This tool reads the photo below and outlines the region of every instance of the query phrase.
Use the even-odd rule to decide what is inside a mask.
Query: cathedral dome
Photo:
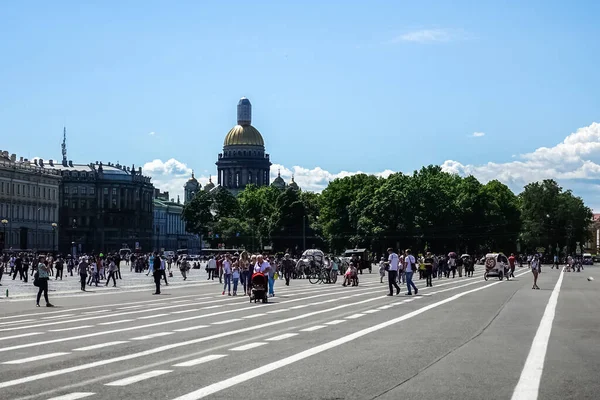
[[[262,136],[257,129],[250,125],[237,125],[228,132],[224,141],[224,146],[250,145],[257,146],[264,146],[264,141]]]
[[[270,185],[279,189],[285,189],[286,185],[286,183],[280,175],[280,172],[278,172],[278,176],[277,177]]]

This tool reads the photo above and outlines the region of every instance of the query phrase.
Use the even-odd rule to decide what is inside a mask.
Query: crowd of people
[[[191,269],[201,269],[201,262],[186,255],[172,256],[157,253],[139,254],[129,253],[122,258],[118,253],[111,254],[81,255],[77,257],[15,252],[3,254],[0,258],[0,284],[5,273],[13,280],[18,279],[26,283],[31,279],[38,290],[36,301],[37,307],[43,294],[47,307],[53,307],[48,298],[48,283],[50,279],[61,280],[66,276],[78,276],[82,292],[89,286],[110,285],[117,287],[117,280],[121,280],[121,262],[129,267],[131,272],[152,275],[156,288],[154,294],[161,294],[161,282],[168,286],[168,277],[173,278],[173,267],[177,268],[185,282]],[[310,275],[311,265],[302,267],[288,254],[281,256],[273,256],[265,254],[251,254],[245,252],[208,256],[203,261],[208,280],[218,279],[223,286],[221,295],[236,296],[241,292],[246,295],[251,294],[251,278],[254,273],[263,273],[268,280],[268,296],[275,296],[274,286],[277,279],[285,279],[285,285],[290,286],[290,279],[305,278]],[[454,253],[446,255],[435,255],[430,252],[416,256],[408,249],[398,254],[390,247],[387,259],[382,256],[379,263],[380,283],[388,274],[389,296],[399,295],[401,285],[406,285],[408,295],[417,294],[418,290],[412,276],[417,275],[419,280],[425,280],[425,285],[432,288],[434,279],[474,276],[476,258],[466,255],[458,256]],[[321,264],[328,272],[324,283],[334,283],[339,275],[343,276],[343,286],[357,286],[361,263],[353,258],[344,263],[338,258],[326,256]],[[537,280],[541,269],[542,259],[540,255],[522,256],[508,256],[508,275],[514,277],[515,266],[523,266],[526,262],[533,274],[533,289],[538,289]],[[564,260],[566,272],[583,270],[583,264],[578,258],[569,256]],[[559,268],[559,259],[555,256],[552,268]]]

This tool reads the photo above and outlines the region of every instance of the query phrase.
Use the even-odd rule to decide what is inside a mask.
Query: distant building
[[[252,107],[248,99],[242,97],[237,106],[237,125],[232,128],[225,137],[223,151],[218,157],[217,165],[218,175],[217,183],[234,194],[241,192],[248,184],[254,184],[258,186],[268,186],[270,182],[270,163],[269,154],[265,154],[265,146],[263,138],[259,131],[251,125]]]
[[[61,176],[56,170],[44,168],[45,164],[42,159],[32,162],[22,157],[18,159],[15,154],[9,155],[8,151],[0,151],[0,252],[5,249],[52,251],[56,249],[57,241],[57,236],[60,232],[59,219],[59,188]]]
[[[201,251],[200,238],[196,235],[186,232],[186,226],[185,222],[182,218],[183,208],[179,198],[175,201],[169,198],[169,192],[161,193],[159,189],[155,189],[154,194],[154,222],[153,226],[154,238],[154,249],[158,251],[163,249],[173,251],[180,249],[188,249],[189,254],[197,254]]]

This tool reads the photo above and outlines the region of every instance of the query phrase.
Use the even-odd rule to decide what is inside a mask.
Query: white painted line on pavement
[[[315,311],[300,315],[270,322],[259,325],[223,332],[213,335],[176,343],[165,345],[140,352],[80,365],[27,376],[22,378],[0,382],[0,389],[71,373],[94,368],[100,366],[121,362],[159,353],[191,344],[201,343],[269,327],[303,319],[317,315],[347,308],[348,304],[344,304],[328,309]],[[37,342],[3,348],[0,348],[0,352],[60,342],[132,330],[190,320],[199,317],[192,317],[173,321],[167,321],[139,326],[95,333],[73,337],[51,340],[44,342]],[[379,296],[352,303],[351,305],[356,306],[387,298],[387,296]],[[463,292],[459,295],[465,295],[472,292],[493,286],[504,281],[498,281],[470,291]],[[232,311],[226,311],[200,316],[200,318],[204,318],[230,312]],[[242,308],[243,312],[249,308]],[[304,298],[305,301],[310,298]]]
[[[233,318],[235,319],[231,319],[215,322],[211,324],[214,325],[220,325],[229,324],[229,323],[241,321],[243,319],[237,318]]]
[[[285,334],[284,334],[267,339],[265,340],[270,341],[279,341],[287,339],[298,335],[298,333],[287,333]]]
[[[197,325],[199,326],[195,326],[184,328],[173,330],[176,332],[186,332],[190,331],[205,328],[209,326],[207,325]]]
[[[289,309],[293,310],[305,308],[310,306],[313,304],[303,304],[305,305],[300,305],[292,307]]]
[[[111,325],[123,323],[134,321],[133,319],[125,319],[123,320],[112,321],[108,322],[100,323],[97,325]]]
[[[340,324],[347,321],[343,320],[333,320],[335,321],[331,321],[324,324],[329,325],[335,325]]]
[[[282,309],[278,310],[268,311],[267,314],[272,314],[284,312],[289,311],[289,309]]]
[[[118,310],[125,310],[139,308],[146,307],[146,305],[133,305],[135,306],[120,307],[115,309]]]
[[[56,315],[44,317],[40,318],[43,320],[47,320],[63,318],[68,317],[74,316],[76,314],[67,314],[63,315]]]
[[[172,372],[172,370],[153,370],[155,371],[150,371],[146,373],[136,375],[126,378],[109,383],[105,384],[107,386],[125,386],[142,381],[148,379],[166,374]]]
[[[52,358],[64,355],[71,354],[67,352],[58,352],[56,353],[52,353],[35,356],[31,357],[4,362],[1,364],[21,364],[36,361]]]
[[[205,310],[217,308],[221,307],[221,305],[212,305],[214,306],[209,306],[201,308],[203,310]]]
[[[0,323],[0,325],[1,327],[23,323],[34,321],[36,321],[33,319],[25,319],[27,320],[23,320],[7,322]]]
[[[88,346],[75,349],[72,351],[83,351],[94,350],[112,346],[120,344],[129,343],[129,341],[115,341],[111,342],[107,342],[95,345]]]
[[[7,340],[16,338],[20,338],[30,336],[40,335],[44,333],[42,332],[31,332],[33,333],[29,333],[17,335],[5,337],[1,337],[0,339],[3,340]]]
[[[183,310],[171,312],[171,314],[181,314],[186,313],[199,311],[201,309],[197,308],[195,309],[193,309]]]
[[[311,332],[327,327],[324,325],[317,325],[315,326],[303,329],[300,330],[303,332]]]
[[[162,314],[156,314],[140,317],[136,318],[139,320],[150,319],[160,317],[167,316],[170,314],[164,313]]]
[[[176,300],[178,301],[173,301],[170,303],[174,304],[186,302],[190,302],[192,300]]]
[[[299,361],[347,343],[369,334],[412,318],[432,309],[451,302],[469,294],[474,292],[492,287],[505,281],[498,281],[467,291],[465,291],[440,301],[423,307],[417,310],[374,326],[353,333],[332,341],[312,348],[266,365],[256,369],[244,372],[244,373],[207,386],[182,396],[178,397],[173,400],[198,400],[236,385],[250,380]]]
[[[519,380],[515,388],[512,396],[512,400],[537,400],[539,393],[539,387],[543,371],[544,363],[553,323],[555,316],[560,290],[564,275],[564,270],[561,272],[549,299],[535,336],[532,343],[530,351],[526,360]]]
[[[268,314],[265,313],[257,313],[259,314],[255,314],[242,317],[244,319],[250,319],[255,318],[260,316],[264,316]]]
[[[170,335],[176,333],[174,332],[158,332],[160,333],[156,333],[148,335],[132,338],[132,340],[145,340],[154,338],[159,337]]]
[[[58,332],[69,331],[74,330],[85,329],[93,327],[93,325],[85,325],[83,326],[78,326],[66,328],[49,330],[49,332]]]
[[[362,312],[367,314],[371,314],[381,311],[377,309],[371,309],[373,310],[369,310]]]
[[[87,315],[91,315],[96,314],[105,313],[108,311],[106,310],[97,310],[95,311],[91,311],[82,313],[82,314]]]
[[[226,355],[208,355],[210,356],[205,356],[200,358],[177,364],[173,365],[175,367],[188,367],[195,366],[201,364],[219,359],[228,356]]]
[[[77,400],[94,395],[96,393],[88,392],[75,392],[73,393],[72,393],[56,397],[47,400]]]
[[[384,310],[388,309],[392,307],[392,305],[388,305],[390,304],[386,305],[376,308],[379,310]]]
[[[259,347],[268,344],[265,342],[253,342],[255,343],[251,343],[241,346],[230,349],[230,351],[244,351]]]
[[[365,316],[365,314],[360,313],[356,313],[358,314],[355,314],[345,317],[347,319],[355,319],[359,318],[363,316]]]

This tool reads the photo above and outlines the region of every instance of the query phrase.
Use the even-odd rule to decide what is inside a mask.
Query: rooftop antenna
[[[63,141],[61,146],[62,150],[62,159],[64,165],[67,161],[67,157],[66,140],[66,125],[63,130]]]

